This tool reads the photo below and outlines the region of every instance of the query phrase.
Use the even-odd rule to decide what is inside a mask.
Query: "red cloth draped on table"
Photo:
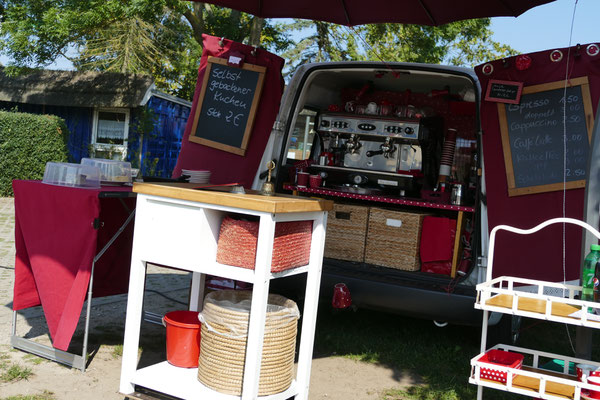
[[[125,199],[125,204],[129,210],[116,198],[98,198],[102,191],[118,192],[131,191],[131,187],[103,187],[99,189],[85,189],[50,185],[35,181],[14,181],[15,227],[15,239],[16,253],[13,310],[42,305],[54,347],[66,351],[76,328],[87,292],[94,257],[119,229],[135,206],[135,198]],[[93,296],[97,297],[127,292],[133,230],[133,222],[127,228],[96,263],[94,273]],[[100,220],[98,229],[93,228],[95,219]]]
[[[281,73],[284,62],[282,58],[260,49],[256,49],[256,56],[252,55],[254,47],[223,39],[223,45],[219,45],[221,38],[203,35],[203,52],[198,73],[197,85],[195,90],[192,107],[181,144],[181,149],[172,177],[176,178],[180,176],[182,168],[194,170],[211,170],[211,183],[225,183],[238,182],[247,188],[251,186],[272,129],[277,114],[284,85]],[[190,134],[195,116],[207,62],[209,56],[228,58],[231,52],[245,54],[245,63],[267,67],[262,91],[254,121],[253,127],[245,157],[189,141]]]

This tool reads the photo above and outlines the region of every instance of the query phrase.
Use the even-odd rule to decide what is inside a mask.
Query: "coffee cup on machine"
[[[452,205],[461,205],[463,200],[462,198],[463,196],[463,186],[460,184],[454,184],[452,187],[451,198],[450,200]]]
[[[317,174],[313,175],[310,175],[309,178],[309,184],[311,188],[316,188],[320,187],[322,183],[322,179],[321,175]]]
[[[379,112],[379,107],[375,102],[371,102],[367,104],[366,109],[366,114],[373,115],[377,115]]]
[[[298,172],[297,173],[297,186],[300,187],[305,187],[308,185],[309,181],[309,173],[307,172],[300,171]]]

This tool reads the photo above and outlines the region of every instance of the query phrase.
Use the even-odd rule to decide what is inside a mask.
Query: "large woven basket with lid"
[[[206,386],[219,392],[232,395],[241,395],[247,340],[249,313],[252,293],[248,291],[225,290],[213,292],[206,296],[201,316],[202,326],[198,374],[199,381]],[[290,387],[293,377],[293,369],[299,312],[296,303],[279,295],[270,294],[268,300],[258,395],[263,396],[279,393]]]

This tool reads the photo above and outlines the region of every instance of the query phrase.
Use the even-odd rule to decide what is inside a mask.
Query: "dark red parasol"
[[[234,9],[265,18],[298,18],[325,21],[350,26],[373,23],[397,23],[427,25],[441,25],[455,21],[476,18],[503,16],[517,16],[534,7],[555,1],[556,0],[208,0],[209,3]]]

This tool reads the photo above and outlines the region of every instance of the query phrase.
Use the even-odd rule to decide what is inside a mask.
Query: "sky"
[[[501,43],[507,44],[520,53],[526,53],[563,47],[568,47],[574,9],[575,15],[571,45],[590,43],[595,42],[600,44],[600,28],[599,24],[600,8],[600,0],[558,0],[552,3],[536,7],[517,17],[501,17],[493,18],[491,29],[494,33],[494,40]]]
[[[526,53],[563,47],[567,47],[569,42],[574,9],[575,15],[571,45],[590,43],[600,43],[600,0],[556,0],[555,2],[534,8],[518,17],[501,17],[493,18],[491,29],[494,33],[494,40],[501,43],[506,44],[521,53]],[[48,67],[52,69],[70,69],[70,63],[64,60]],[[6,64],[8,61],[6,57],[0,55],[0,63]]]

